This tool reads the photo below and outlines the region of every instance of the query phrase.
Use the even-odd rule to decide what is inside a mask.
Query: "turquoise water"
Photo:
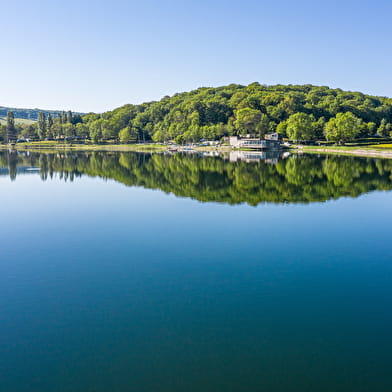
[[[11,392],[204,391],[392,391],[392,263],[391,226],[392,206],[391,161],[339,157],[290,157],[277,163],[255,162],[232,162],[220,158],[162,157],[134,154],[114,154],[22,155],[2,153],[0,157],[1,246],[0,267],[0,392]]]

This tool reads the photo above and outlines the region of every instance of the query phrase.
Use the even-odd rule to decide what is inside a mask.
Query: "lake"
[[[391,231],[392,203],[392,160],[333,156],[212,156],[151,154],[108,152],[61,152],[45,153],[0,151],[1,252],[0,271],[0,392],[134,392],[299,391],[386,392],[392,390],[392,254]]]

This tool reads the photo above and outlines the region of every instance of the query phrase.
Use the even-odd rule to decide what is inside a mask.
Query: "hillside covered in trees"
[[[175,140],[180,143],[197,141],[201,139],[218,139],[227,135],[250,134],[262,136],[266,133],[276,131],[292,140],[307,141],[325,139],[341,142],[353,139],[377,134],[384,137],[389,137],[392,130],[392,98],[367,95],[359,92],[349,92],[323,86],[303,85],[282,85],[268,86],[253,83],[247,86],[233,84],[216,88],[204,88],[164,97],[159,101],[150,102],[137,105],[128,104],[114,110],[100,114],[91,113],[81,116],[65,115],[53,116],[40,113],[37,124],[10,130],[7,123],[0,131],[3,141],[21,135],[39,139],[50,138],[78,137],[96,142],[111,141],[126,143],[138,141],[162,141]]]

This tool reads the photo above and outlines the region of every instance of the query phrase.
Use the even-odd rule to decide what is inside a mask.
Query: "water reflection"
[[[56,175],[65,180],[72,180],[83,175],[94,176],[115,180],[129,186],[139,186],[151,189],[157,189],[183,197],[189,197],[202,201],[219,202],[232,204],[245,203],[256,205],[263,202],[290,203],[324,201],[345,196],[355,197],[373,190],[390,190],[392,186],[392,160],[339,156],[293,155],[289,156],[259,153],[241,152],[232,153],[224,157],[180,154],[171,155],[163,154],[146,154],[131,152],[67,152],[45,153],[9,151],[1,151],[0,156],[0,176],[7,175],[14,181],[20,173],[39,173],[43,181]]]

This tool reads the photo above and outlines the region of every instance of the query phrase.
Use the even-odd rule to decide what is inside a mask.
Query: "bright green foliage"
[[[116,139],[118,135],[113,128],[108,120],[103,120],[102,125],[102,138],[105,140],[109,140]]]
[[[63,112],[54,121],[52,134],[58,138],[72,134],[84,137],[89,137],[96,142],[103,140],[158,141],[165,141],[176,139],[183,142],[196,141],[203,139],[219,139],[224,136],[236,134],[251,134],[262,137],[267,132],[280,131],[285,137],[289,117],[298,113],[313,115],[312,125],[308,131],[301,130],[301,138],[319,138],[323,136],[324,124],[338,113],[350,109],[363,120],[361,136],[366,136],[373,128],[368,128],[366,123],[374,123],[377,130],[383,117],[392,122],[392,102],[386,98],[366,96],[360,93],[354,93],[308,85],[302,86],[264,86],[253,82],[250,86],[232,85],[215,88],[202,88],[186,93],[176,94],[171,97],[165,97],[158,102],[151,102],[138,105],[126,105],[112,111],[101,114],[90,113],[81,117],[77,114]],[[127,128],[130,134],[120,139],[120,131]],[[298,130],[300,126],[299,122],[289,127],[290,131]],[[70,128],[67,124],[72,124],[75,128]],[[83,126],[75,126],[79,123],[83,123]]]
[[[327,139],[343,143],[349,140],[353,139],[359,134],[360,130],[361,120],[350,112],[346,113],[339,113],[333,118],[329,120],[325,127],[325,135]]]
[[[155,132],[152,138],[154,142],[163,142],[164,140],[164,134],[160,131],[159,130]],[[121,135],[120,137],[120,142],[121,140]]]
[[[290,137],[294,136],[301,140],[322,138],[324,134],[324,124],[339,114],[350,112],[360,119],[359,132],[351,135],[365,137],[376,132],[386,135],[391,131],[392,117],[392,99],[367,95],[357,92],[351,92],[310,85],[282,85],[268,86],[253,83],[247,86],[233,84],[215,88],[203,88],[163,98],[159,101],[133,105],[128,104],[114,110],[100,114],[90,113],[82,116],[64,112],[59,116],[55,117],[53,126],[47,125],[54,137],[59,138],[71,134],[86,135],[96,142],[103,140],[118,140],[120,131],[128,127],[132,141],[158,140],[166,141],[175,139],[185,141],[197,141],[203,138],[210,139],[219,139],[224,136],[239,134],[250,134],[262,136],[267,132],[278,131],[286,137],[289,123]],[[333,136],[332,121],[328,133],[332,140],[343,140],[347,137]],[[38,134],[43,137],[42,124],[37,127]],[[304,128],[304,124],[308,124],[312,115],[311,127]],[[296,113],[302,116],[292,118]],[[85,127],[77,127],[81,122]],[[71,129],[67,124],[73,125]]]
[[[121,143],[129,143],[132,139],[131,134],[128,127],[124,127],[119,133],[119,138]]]
[[[76,132],[76,136],[83,138],[87,138],[89,135],[89,129],[87,125],[82,123],[77,123],[75,127]]]
[[[382,137],[386,137],[389,136],[389,135],[392,130],[392,124],[387,122],[386,118],[382,119],[381,123],[377,130],[377,134]]]
[[[286,122],[286,131],[289,139],[298,141],[302,141],[311,140],[315,138],[316,134],[315,135],[314,117],[305,113],[296,113],[291,115]]]
[[[366,129],[364,133],[364,135],[374,135],[375,131],[376,131],[377,127],[376,123],[372,122],[368,122],[370,123],[364,124],[366,125]]]
[[[92,122],[89,127],[90,131],[90,136],[91,138],[94,142],[98,142],[102,137],[102,119],[99,119]]]
[[[290,135],[302,140],[316,139],[324,137],[324,125],[337,114],[350,111],[363,121],[360,135],[365,136],[370,132],[367,123],[373,123],[379,128],[382,118],[392,123],[392,101],[386,98],[370,96],[359,93],[309,85],[297,86],[264,86],[257,83],[246,86],[232,84],[232,85],[215,88],[200,88],[193,91],[166,97],[157,102],[151,102],[138,105],[127,105],[101,115],[89,114],[82,117],[83,123],[89,128],[90,136],[93,140],[112,139],[118,137],[120,131],[128,126],[133,140],[142,141],[146,140],[165,141],[176,139],[182,142],[197,141],[203,138],[215,139],[234,134],[250,134],[261,136],[268,132],[278,131],[287,137],[288,119],[293,115],[302,114],[290,120]],[[98,127],[96,121],[106,121]]]
[[[186,139],[184,135],[177,135],[175,138],[175,142],[178,144],[182,144],[185,143]]]
[[[240,134],[257,134],[262,125],[262,112],[259,110],[246,107],[235,111],[235,116],[236,120],[235,120],[234,124],[236,128]]]

